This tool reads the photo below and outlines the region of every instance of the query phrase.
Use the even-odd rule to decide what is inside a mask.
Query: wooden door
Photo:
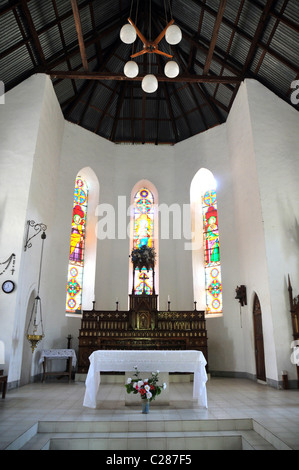
[[[264,343],[263,339],[262,318],[262,314],[259,300],[257,295],[255,294],[253,309],[254,334],[255,344],[256,371],[256,375],[258,380],[266,381],[266,376],[264,354]]]

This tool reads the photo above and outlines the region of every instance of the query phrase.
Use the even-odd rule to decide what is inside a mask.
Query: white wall
[[[51,81],[48,77],[39,75],[32,77],[36,89],[42,91],[42,105],[40,111],[36,137],[34,143],[33,165],[30,179],[30,189],[28,197],[25,221],[33,220],[37,223],[43,223],[47,226],[42,265],[40,288],[39,294],[41,298],[43,322],[48,338],[57,324],[63,324],[52,309],[52,300],[55,295],[55,284],[53,287],[53,279],[56,274],[51,262],[53,249],[52,241],[53,221],[56,212],[59,207],[59,202],[56,197],[57,189],[57,177],[59,165],[60,150],[64,126],[64,119],[56,98]],[[37,363],[39,355],[35,352],[33,356],[24,334],[27,328],[31,311],[32,293],[37,294],[40,261],[41,255],[41,239],[39,234],[32,242],[32,248],[23,251],[19,278],[18,283],[20,288],[14,323],[13,336],[13,349],[10,360],[9,375],[9,381],[19,380],[22,368],[23,375],[26,369],[32,370],[30,375],[34,375],[39,367]],[[39,347],[45,347],[47,339],[41,342]],[[30,121],[30,114],[26,117]]]
[[[292,334],[290,308],[287,287],[287,276],[290,275],[294,296],[299,294],[299,266],[298,262],[299,252],[298,226],[299,214],[299,188],[298,184],[299,164],[299,113],[253,79],[246,82],[255,154],[263,221],[266,251],[266,260],[268,268],[269,292],[269,303],[268,308],[262,304],[266,350],[266,366],[270,374],[270,363],[274,364],[274,353],[276,356],[278,377],[281,378],[281,370],[287,370],[290,379],[296,379],[296,368],[290,361]],[[275,352],[269,348],[269,342],[275,348]],[[271,324],[268,318],[271,314]]]
[[[244,284],[247,289],[247,306],[241,307],[242,323],[242,330],[241,337],[244,342],[245,364],[245,370],[254,375],[256,371],[254,349],[252,310],[253,306],[254,293],[258,294],[262,306],[263,318],[267,315],[269,320],[270,335],[273,330],[269,302],[270,295],[268,284],[268,274],[265,253],[265,245],[258,179],[255,160],[254,143],[251,125],[251,119],[248,102],[247,87],[244,82],[240,87],[227,121],[227,134],[230,152],[230,160],[233,182],[232,188],[234,196],[233,203],[236,219],[236,238],[235,255],[239,261],[239,277],[236,285]],[[267,368],[267,375],[269,372],[271,377],[275,376],[276,364],[271,361]]]
[[[12,252],[16,254],[15,272],[13,276],[9,270],[0,276],[1,285],[7,279],[15,280],[17,288],[13,293],[8,295],[0,295],[0,340],[4,342],[5,348],[5,359],[4,370],[8,371],[10,358],[19,346],[20,335],[19,324],[15,325],[16,313],[22,309],[26,313],[26,306],[24,302],[26,295],[19,277],[23,260],[23,243],[30,186],[39,123],[43,101],[45,76],[39,75],[30,78],[5,95],[5,104],[0,105],[0,152],[1,192],[1,219],[0,242],[1,250],[0,254],[1,262],[5,261]],[[14,380],[17,375],[13,365],[9,372],[9,379]]]

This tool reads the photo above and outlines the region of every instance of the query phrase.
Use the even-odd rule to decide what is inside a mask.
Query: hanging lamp
[[[151,8],[151,0],[149,3],[149,34],[150,38],[148,41],[137,26],[138,6],[139,0],[137,0],[136,9],[136,19],[134,23],[131,18],[133,6],[133,0],[131,3],[130,16],[128,19],[128,23],[121,28],[120,33],[120,37],[123,42],[127,44],[133,44],[138,35],[144,45],[142,50],[132,53],[131,58],[124,66],[124,75],[130,78],[134,78],[138,76],[139,72],[139,65],[132,59],[145,54],[149,54],[149,73],[144,76],[141,83],[142,90],[148,93],[152,93],[156,91],[158,87],[158,81],[154,74],[151,71],[151,54],[158,54],[168,58],[169,59],[173,59],[172,55],[159,49],[159,42],[165,37],[166,42],[171,45],[176,45],[182,40],[182,33],[179,27],[175,25],[172,16],[171,7],[169,2],[169,8],[171,19],[168,23],[165,1],[164,3],[165,11],[166,26],[154,41],[151,38],[151,17],[152,13]],[[174,60],[170,60],[165,64],[164,71],[165,75],[169,78],[175,78],[179,73],[179,66]]]
[[[42,242],[40,262],[39,273],[37,294],[34,301],[29,322],[27,329],[26,335],[28,340],[31,345],[32,353],[33,353],[39,342],[43,339],[44,335],[43,325],[42,318],[42,313],[41,300],[39,294],[41,274],[42,263],[43,253],[43,247],[46,236],[44,230],[41,236]]]

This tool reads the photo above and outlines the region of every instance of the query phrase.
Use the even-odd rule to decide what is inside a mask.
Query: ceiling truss
[[[170,47],[170,52],[179,65],[181,74],[171,80],[163,74],[164,60],[156,53],[152,62],[160,86],[155,94],[146,94],[140,90],[140,82],[148,70],[147,60],[143,57],[139,64],[141,71],[136,78],[130,79],[123,75],[123,66],[133,52],[129,49],[126,55],[119,37],[120,28],[126,23],[130,13],[130,1],[119,2],[117,8],[111,6],[114,2],[106,0],[107,14],[99,21],[98,3],[94,0],[49,0],[43,11],[44,21],[37,19],[38,5],[37,0],[15,0],[0,8],[0,26],[8,19],[14,21],[15,33],[0,47],[0,68],[22,49],[28,56],[26,69],[11,75],[5,81],[8,90],[35,73],[45,73],[50,76],[66,119],[84,127],[114,142],[172,144],[225,122],[240,85],[245,78],[257,79],[280,97],[298,109],[298,105],[290,102],[291,82],[299,78],[299,60],[294,59],[294,53],[283,53],[282,40],[289,34],[289,43],[298,41],[294,46],[298,58],[299,33],[299,15],[294,14],[296,0],[214,0],[172,0],[174,22],[182,29],[183,39],[179,45]],[[154,13],[152,24],[154,37],[158,36],[166,25],[162,2],[157,0],[151,0]],[[273,78],[273,71],[267,72],[266,63],[286,71],[288,75],[289,86],[280,84],[279,75]],[[254,15],[256,22],[249,28],[244,27],[244,21]],[[77,35],[67,38],[71,24]],[[140,14],[140,24],[145,26],[145,15]]]

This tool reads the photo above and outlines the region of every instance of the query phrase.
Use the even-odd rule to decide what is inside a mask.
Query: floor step
[[[194,420],[170,420],[166,421],[148,420],[143,420],[72,421],[40,421],[36,427],[36,434],[18,448],[24,450],[135,450],[252,450],[272,450],[285,448],[285,444],[252,419]]]

